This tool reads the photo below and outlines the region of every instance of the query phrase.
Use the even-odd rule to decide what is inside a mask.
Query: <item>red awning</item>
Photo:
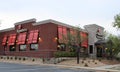
[[[38,39],[38,30],[35,30],[33,36],[32,43],[36,43]]]
[[[2,45],[6,45],[7,40],[7,36],[5,35],[2,42]]]
[[[25,44],[26,36],[26,32],[22,33],[19,34],[17,44]]]
[[[28,39],[28,43],[36,43],[38,40],[38,30],[32,30],[34,31],[30,31]]]
[[[16,38],[16,34],[11,34],[9,37],[8,41],[8,45],[14,45]]]
[[[58,28],[58,35],[60,40],[62,40],[62,27],[60,25]]]

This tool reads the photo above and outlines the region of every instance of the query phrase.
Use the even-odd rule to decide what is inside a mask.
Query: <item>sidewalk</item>
[[[59,67],[66,68],[79,69],[85,69],[98,71],[105,71],[116,72],[120,72],[120,70],[107,69],[105,68],[110,68],[116,66],[120,66],[120,64],[118,65],[119,64],[115,65],[112,65],[114,66],[110,65],[105,66],[90,68],[92,67],[86,67],[74,66],[62,65],[49,64],[45,64],[43,65],[51,66],[55,66]]]

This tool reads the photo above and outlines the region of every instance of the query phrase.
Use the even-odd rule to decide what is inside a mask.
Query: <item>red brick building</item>
[[[67,36],[67,32],[74,33],[73,31],[73,29],[74,31],[73,26],[53,20],[51,20],[51,19],[38,22],[36,22],[36,19],[29,19],[31,20],[21,21],[23,22],[18,22],[13,25],[16,25],[12,28],[5,29],[0,31],[0,54],[3,55],[19,56],[23,56],[38,57],[53,57],[53,53],[59,50],[58,48],[61,43],[64,44],[65,41],[62,41],[63,37],[62,35],[65,35],[67,39],[68,38]],[[88,40],[86,40],[82,42],[82,47],[86,48],[87,50],[88,46]],[[81,33],[80,31],[80,35],[85,36],[83,37],[87,37],[88,34],[86,32],[82,31]],[[63,50],[66,51],[66,50],[67,49]]]

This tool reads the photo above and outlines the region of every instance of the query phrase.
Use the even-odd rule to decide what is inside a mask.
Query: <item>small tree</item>
[[[113,27],[116,27],[118,30],[120,27],[120,13],[115,16],[114,17]]]

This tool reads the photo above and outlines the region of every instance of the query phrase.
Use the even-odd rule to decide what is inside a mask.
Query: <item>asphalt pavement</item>
[[[0,72],[96,72],[91,70],[77,69],[63,68],[52,66],[45,66],[41,65],[41,66],[34,65],[30,65],[18,64],[10,63],[6,63],[0,62]]]

